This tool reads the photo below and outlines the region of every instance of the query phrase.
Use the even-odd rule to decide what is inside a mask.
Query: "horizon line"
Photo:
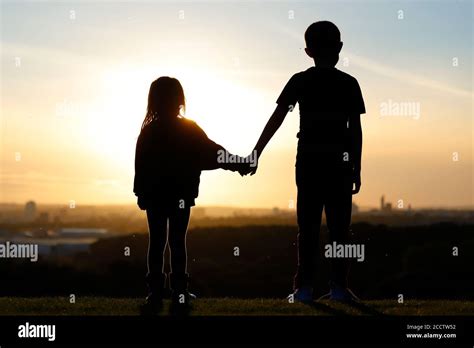
[[[283,210],[296,210],[296,208],[284,208],[280,206],[258,206],[260,207],[245,206],[221,205],[210,204],[206,205],[197,205],[193,208],[214,208],[237,209],[270,210],[277,208]],[[427,206],[411,207],[411,211],[418,210],[474,210],[474,203],[473,205],[445,206]],[[70,209],[76,209],[77,207],[112,206],[136,206],[136,203],[86,203],[78,205],[76,201],[75,208]],[[41,206],[59,206],[63,205],[67,207],[68,203],[43,203],[33,200],[28,200],[22,203],[16,202],[0,202],[0,205],[17,205],[24,206],[28,202],[32,201]],[[355,202],[352,202],[357,205],[359,209],[380,209],[379,205],[359,205]],[[393,208],[392,211],[402,210],[403,211],[408,211],[408,207],[401,209]],[[138,205],[137,208],[139,210]]]

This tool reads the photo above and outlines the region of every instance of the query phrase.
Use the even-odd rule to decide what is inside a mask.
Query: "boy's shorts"
[[[139,196],[137,202],[141,210],[145,210],[151,208],[155,209],[162,210],[168,214],[169,213],[178,209],[182,209],[189,208],[195,205],[195,198],[180,198],[182,199],[174,198],[147,198],[143,196]]]

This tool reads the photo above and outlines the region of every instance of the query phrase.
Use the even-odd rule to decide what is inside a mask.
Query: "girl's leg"
[[[151,294],[155,294],[162,298],[165,283],[165,275],[163,274],[164,254],[167,238],[167,222],[168,218],[162,210],[153,208],[146,209],[149,229],[149,240],[147,260],[148,273],[146,277],[149,288]]]
[[[174,210],[169,219],[169,240],[171,256],[171,269],[174,274],[185,274],[187,269],[186,234],[190,216],[190,207],[186,208]]]
[[[177,209],[170,215],[169,226],[169,241],[171,257],[171,265],[170,284],[172,291],[172,295],[173,303],[178,303],[187,305],[189,303],[190,295],[188,291],[188,274],[186,273],[187,267],[186,235],[190,213],[190,208],[183,209]]]

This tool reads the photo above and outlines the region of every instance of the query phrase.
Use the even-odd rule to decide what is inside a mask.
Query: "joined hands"
[[[241,176],[245,176],[249,174],[254,175],[255,174],[257,170],[258,164],[257,160],[252,160],[252,155],[250,155],[246,157],[238,157],[239,159],[236,163],[232,163],[227,165],[227,168],[231,170],[231,171],[238,172]]]
[[[253,155],[257,154],[254,151],[254,153],[250,155],[245,158],[246,159],[245,163],[241,163],[241,165],[238,171],[241,176],[245,176],[249,174],[253,176],[256,172],[258,167],[258,158]],[[254,158],[254,160],[251,159]]]

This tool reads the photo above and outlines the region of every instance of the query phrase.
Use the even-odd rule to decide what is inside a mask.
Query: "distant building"
[[[40,212],[38,219],[37,217],[37,222],[41,224],[47,224],[49,221],[49,214],[46,212],[42,212],[41,214]]]
[[[35,220],[37,215],[37,207],[35,202],[33,201],[29,201],[25,204],[24,213],[24,220],[27,222],[31,222]]]
[[[392,204],[390,203],[385,203],[385,199],[384,195],[382,195],[380,201],[380,211],[383,212],[391,212],[392,210]]]
[[[102,237],[107,235],[108,230],[103,228],[60,228],[57,232],[59,236],[64,237],[80,238],[89,237]]]

